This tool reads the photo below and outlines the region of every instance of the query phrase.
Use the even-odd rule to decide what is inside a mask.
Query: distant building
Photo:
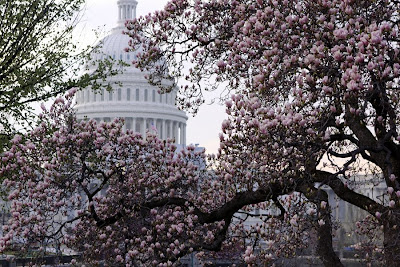
[[[339,228],[335,231],[334,242],[335,248],[339,253],[342,257],[344,252],[354,249],[361,242],[367,241],[365,236],[361,236],[356,233],[356,222],[364,219],[368,214],[367,212],[349,203],[338,198],[330,187],[324,185],[323,189],[328,193],[329,201],[332,211],[332,218],[334,222],[338,223]],[[368,197],[375,201],[384,205],[388,205],[387,186],[383,179],[378,175],[362,175],[360,174],[348,179],[347,182],[348,186],[358,193]],[[379,240],[375,240],[375,242],[379,242]]]
[[[322,189],[328,193],[328,197],[331,210],[331,217],[334,225],[333,236],[333,245],[336,252],[346,266],[363,266],[358,261],[364,258],[363,254],[369,251],[360,250],[363,245],[369,244],[371,250],[369,253],[372,254],[372,249],[375,245],[382,246],[382,240],[378,238],[375,240],[371,240],[367,237],[363,235],[359,235],[356,230],[356,223],[366,218],[369,214],[365,211],[339,198],[329,186],[322,185]],[[387,188],[386,184],[380,175],[364,175],[358,174],[346,180],[348,187],[358,193],[368,197],[375,201],[387,206],[389,200],[387,196]],[[286,259],[282,258],[277,261],[277,266],[323,266],[316,256],[313,246],[303,251],[293,259]],[[236,223],[240,220],[246,219],[243,224],[244,228],[248,230],[257,225],[262,223],[260,216],[278,215],[280,212],[275,206],[266,210],[255,209],[251,212],[243,213],[239,212],[235,216],[234,222]],[[253,240],[245,239],[245,246],[252,244]],[[266,246],[265,240],[257,240],[261,246]],[[315,234],[311,234],[310,239],[317,238]],[[357,253],[360,256],[356,257]]]

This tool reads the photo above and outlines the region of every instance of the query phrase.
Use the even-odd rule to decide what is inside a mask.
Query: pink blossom
[[[221,69],[225,68],[226,64],[223,60],[221,60],[216,63],[217,67]]]
[[[389,194],[390,196],[394,191],[393,187],[389,187],[388,186],[387,191]]]
[[[339,29],[337,29],[333,31],[334,36],[338,39],[346,39],[348,35],[348,33],[347,29],[343,28]]]

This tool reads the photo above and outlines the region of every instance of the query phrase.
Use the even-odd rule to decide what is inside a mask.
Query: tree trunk
[[[386,267],[399,266],[400,264],[400,215],[398,214],[398,210],[392,212],[392,216],[385,221],[383,230],[384,232],[384,243],[383,241],[384,249],[384,259]],[[393,213],[397,213],[395,217]]]
[[[317,253],[323,263],[325,267],[332,267],[343,266],[339,258],[333,249],[332,242],[332,238],[331,225],[330,218],[329,221],[325,219],[325,225],[320,226],[317,231],[318,233]]]
[[[311,186],[309,187],[303,188],[302,192],[306,195],[307,198],[317,206],[317,210],[319,214],[319,220],[321,220],[321,224],[318,223],[317,228],[317,246],[316,250],[317,254],[325,267],[343,267],[343,265],[335,252],[333,248],[332,237],[332,231],[331,210],[328,199],[328,194],[324,190],[320,189],[316,189]],[[321,202],[324,201],[326,205],[323,207],[321,207]]]
[[[325,267],[332,267],[343,266],[339,258],[335,252],[333,248],[332,237],[332,230],[331,211],[328,200],[328,196],[326,192],[322,190],[318,190],[318,196],[319,202],[317,205],[317,209],[320,214],[321,221],[323,219],[324,224],[319,226],[317,230],[318,238],[317,248],[316,250],[318,255],[323,263]],[[320,204],[321,200],[326,202],[326,208],[321,208]]]

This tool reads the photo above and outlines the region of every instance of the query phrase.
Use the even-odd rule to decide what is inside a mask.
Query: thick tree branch
[[[368,212],[375,217],[376,212],[381,212],[386,209],[384,206],[361,194],[355,192],[347,187],[340,179],[337,175],[330,173],[326,171],[317,170],[314,175],[316,179],[316,182],[322,182],[330,186],[337,196],[343,200],[360,208]]]

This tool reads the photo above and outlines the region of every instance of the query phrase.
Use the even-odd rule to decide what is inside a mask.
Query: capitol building
[[[103,84],[115,84],[112,91],[108,91],[103,88],[99,92],[94,92],[91,88],[87,88],[78,92],[76,101],[77,119],[93,119],[100,123],[102,121],[107,122],[111,121],[115,118],[123,118],[125,121],[124,130],[131,130],[141,133],[144,137],[147,131],[155,133],[162,139],[170,138],[175,139],[175,143],[179,145],[186,145],[186,123],[188,118],[185,113],[176,107],[175,102],[177,91],[177,87],[169,93],[162,94],[158,93],[158,88],[149,84],[145,78],[146,73],[142,72],[131,64],[136,56],[136,52],[126,52],[130,37],[121,33],[125,28],[125,21],[136,18],[136,12],[137,0],[117,0],[118,23],[111,33],[102,40],[99,45],[99,50],[92,54],[92,60],[97,61],[110,57],[118,61],[122,61],[130,65],[128,67],[124,67],[122,72],[114,76],[108,78]],[[90,65],[88,71],[95,71],[95,65]],[[116,84],[121,82],[121,86]]]

